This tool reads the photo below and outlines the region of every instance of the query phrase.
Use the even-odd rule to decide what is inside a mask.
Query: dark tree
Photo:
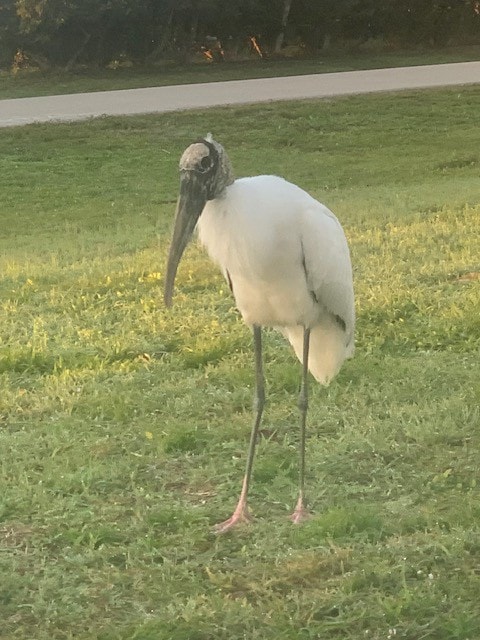
[[[345,41],[359,45],[373,37],[381,38],[391,46],[441,46],[453,41],[480,42],[480,0],[228,0],[94,0],[0,0],[0,63],[5,67],[11,65],[14,57],[28,59],[40,65],[62,66],[68,69],[80,64],[101,66],[124,58],[134,63],[152,62],[167,57],[187,60],[209,39],[216,38],[231,57],[235,57],[252,35],[272,51],[281,52],[284,45],[299,41],[311,53]]]

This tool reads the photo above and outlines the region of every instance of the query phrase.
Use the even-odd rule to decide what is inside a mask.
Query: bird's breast
[[[318,307],[307,289],[300,237],[279,215],[268,215],[268,211],[256,212],[251,202],[248,208],[240,199],[226,198],[208,202],[198,223],[199,237],[213,261],[218,264],[231,283],[237,306],[246,324],[255,324],[267,326],[290,326],[300,324],[312,325],[318,315]]]
[[[200,241],[206,248],[211,258],[224,270],[240,273],[255,280],[268,280],[291,270],[295,263],[301,263],[301,243],[299,230],[292,219],[291,212],[295,208],[275,193],[267,193],[261,177],[239,180],[226,190],[224,196],[207,202],[198,223]],[[276,179],[283,186],[284,180]]]

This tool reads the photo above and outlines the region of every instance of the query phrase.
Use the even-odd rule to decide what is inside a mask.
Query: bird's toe
[[[310,512],[307,509],[304,503],[303,494],[300,494],[294,512],[291,514],[290,519],[294,524],[298,524],[310,518],[311,516]]]
[[[235,512],[230,518],[225,521],[218,524],[213,527],[213,532],[216,534],[222,534],[239,525],[251,523],[253,519],[246,509],[245,509],[240,512]]]
[[[299,524],[307,520],[311,517],[311,514],[306,510],[299,511],[295,510],[293,514],[290,516],[290,520],[295,524]]]

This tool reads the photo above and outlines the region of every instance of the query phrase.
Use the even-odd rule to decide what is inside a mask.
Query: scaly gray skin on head
[[[171,306],[175,279],[179,263],[187,245],[191,238],[197,222],[207,201],[221,196],[227,187],[234,182],[233,171],[228,157],[223,147],[209,136],[190,145],[182,155],[179,165],[180,173],[180,192],[177,204],[172,239],[169,252],[165,281],[164,298],[166,306]]]

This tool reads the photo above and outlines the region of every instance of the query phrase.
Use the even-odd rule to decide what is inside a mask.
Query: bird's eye
[[[210,157],[208,156],[204,156],[200,162],[200,166],[202,171],[206,171],[210,168],[211,164]]]

